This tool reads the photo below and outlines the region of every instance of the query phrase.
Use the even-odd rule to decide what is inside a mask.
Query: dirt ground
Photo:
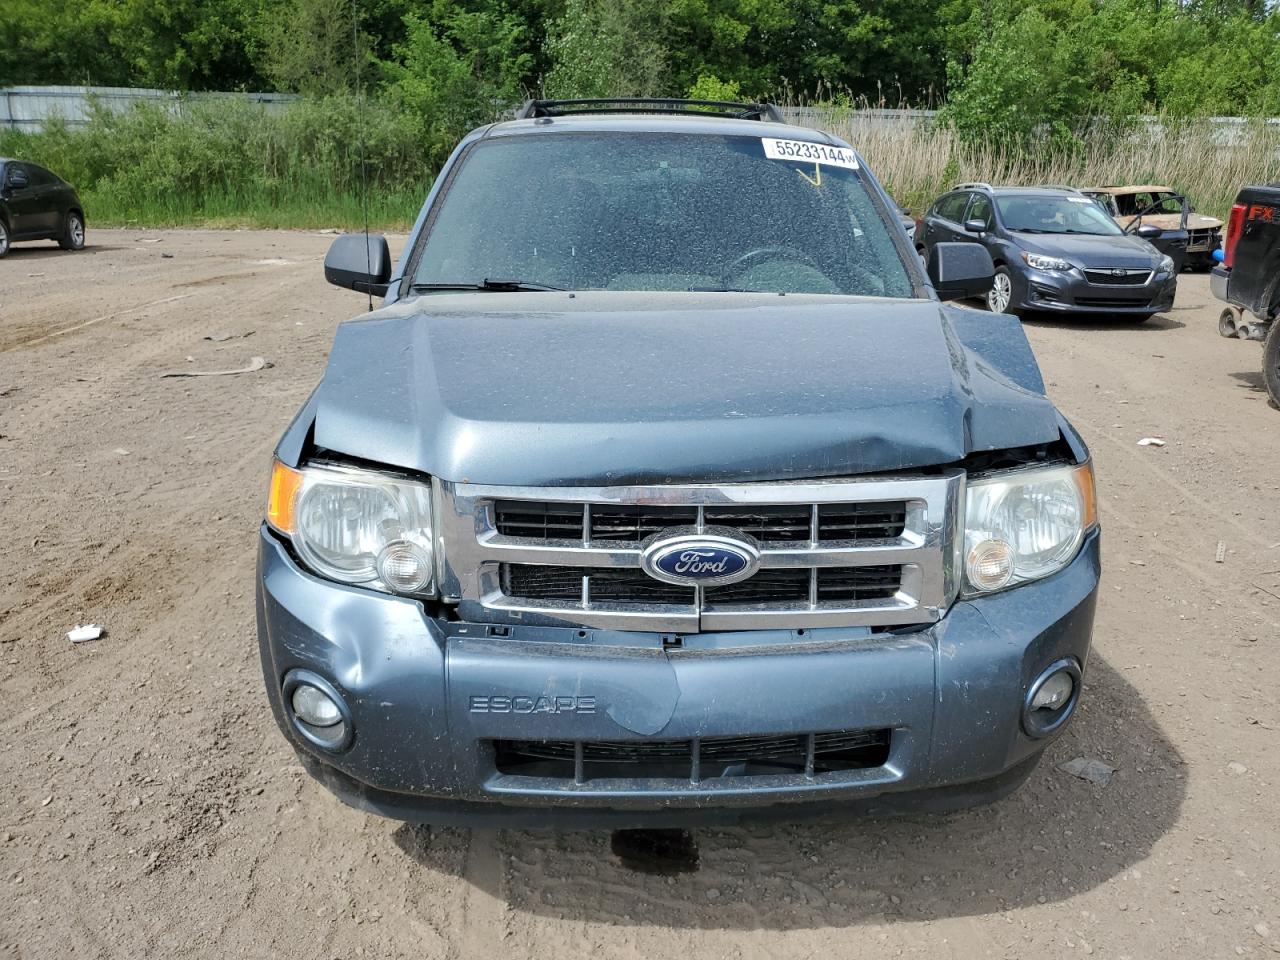
[[[1280,416],[1262,394],[1258,345],[1220,339],[1205,276],[1183,276],[1176,309],[1144,326],[1036,323],[1027,327],[1055,399],[1091,443],[1098,465],[1106,569],[1085,699],[1077,719],[1020,792],[996,806],[949,817],[698,831],[699,869],[672,877],[634,871],[620,864],[606,834],[412,828],[347,809],[302,773],[268,713],[259,675],[253,607],[254,548],[273,443],[319,377],[336,322],[362,309],[362,298],[323,284],[320,265],[330,237],[314,233],[95,231],[84,254],[63,254],[51,244],[15,248],[0,271],[0,957],[667,957],[1210,958],[1280,954],[1280,750],[1280,629]],[[1118,768],[1110,786],[1094,786],[1056,768],[1081,755]],[[260,355],[271,368],[234,377],[161,379],[163,371],[241,367]],[[107,627],[103,640],[72,646],[65,631],[87,621]],[[1137,445],[1145,436],[1165,437],[1165,448]]]

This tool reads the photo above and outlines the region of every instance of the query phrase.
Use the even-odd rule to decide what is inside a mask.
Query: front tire
[[[85,227],[83,218],[79,213],[72,211],[67,214],[61,235],[57,238],[58,246],[64,250],[82,250],[85,244]]]
[[[1007,267],[1002,265],[995,269],[991,288],[986,295],[986,304],[991,313],[1011,314],[1015,312],[1010,307],[1012,300],[1012,281],[1011,274]]]
[[[10,245],[10,239],[7,225],[3,219],[0,219],[0,258],[2,258],[8,253]]]
[[[1263,347],[1263,377],[1265,386],[1272,405],[1280,408],[1280,318],[1272,320]]]

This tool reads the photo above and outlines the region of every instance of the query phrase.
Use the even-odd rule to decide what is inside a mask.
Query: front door
[[[42,226],[40,206],[37,189],[32,183],[25,164],[11,162],[6,166],[5,183],[11,222],[10,227],[13,240],[18,240],[42,234],[44,230]]]

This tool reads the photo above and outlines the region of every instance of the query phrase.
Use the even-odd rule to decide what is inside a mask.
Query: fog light
[[[1044,669],[1030,686],[1023,704],[1022,718],[1024,730],[1033,738],[1042,738],[1062,727],[1073,714],[1079,699],[1081,673],[1079,665],[1074,658],[1064,658],[1053,663]]]
[[[379,578],[392,590],[402,593],[418,593],[426,590],[432,582],[431,558],[429,552],[420,545],[407,540],[400,539],[387,544],[379,553],[376,563]]]
[[[321,675],[305,669],[295,669],[286,674],[282,683],[283,707],[293,728],[305,740],[330,752],[338,752],[349,748],[354,740],[353,718],[343,696],[333,684]]]
[[[298,685],[293,694],[291,700],[294,712],[300,720],[312,726],[324,728],[330,727],[342,721],[342,714],[338,705],[326,694],[316,687],[304,683]]]
[[[1074,690],[1075,684],[1073,677],[1065,671],[1060,671],[1049,676],[1032,697],[1031,704],[1031,710],[1041,710],[1056,711],[1068,702]]]
[[[988,591],[1000,589],[1008,583],[1013,573],[1013,551],[1011,545],[1002,540],[987,539],[980,542],[971,549],[966,560],[966,572],[970,583],[979,589]]]

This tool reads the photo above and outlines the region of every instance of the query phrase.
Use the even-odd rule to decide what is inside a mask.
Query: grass
[[[388,101],[336,97],[298,102],[275,114],[243,100],[222,100],[186,106],[176,113],[156,106],[140,106],[125,114],[95,111],[89,124],[75,128],[55,121],[38,134],[0,130],[0,156],[18,156],[47,166],[78,186],[93,225],[184,226],[353,229],[362,225],[361,158],[367,163],[370,227],[403,231],[412,224],[434,177],[419,120]],[[1093,124],[1075,141],[1019,148],[961,140],[951,129],[926,119],[885,121],[881,112],[845,106],[811,104],[817,125],[854,144],[901,205],[919,211],[956,182],[974,180],[1002,184],[1066,184],[1080,186],[1135,183],[1167,184],[1188,194],[1199,211],[1224,216],[1241,184],[1280,180],[1280,125],[1252,121],[1229,127],[1197,121],[1132,122],[1121,127]]]
[[[435,176],[422,145],[422,129],[416,118],[384,101],[335,97],[298,102],[279,112],[268,112],[246,100],[230,99],[184,105],[179,112],[145,103],[121,115],[95,108],[88,124],[74,127],[54,120],[38,133],[0,131],[0,154],[28,159],[48,167],[79,188],[89,221],[96,225],[294,227],[355,227],[363,224],[362,194],[367,173],[370,227],[406,230],[415,218]]]
[[[1133,122],[1120,128],[1095,125],[1072,144],[1046,144],[1031,149],[1013,149],[992,143],[965,143],[949,128],[927,122],[884,124],[873,113],[832,107],[821,114],[820,126],[856,146],[878,177],[902,205],[920,211],[957,182],[981,181],[999,185],[1059,184],[1084,187],[1106,185],[1147,184],[1167,185],[1187,194],[1198,211],[1224,218],[1241,185],[1280,180],[1280,124],[1249,120],[1236,125],[1215,124],[1206,120],[1174,121],[1167,118]]]
[[[275,190],[251,187],[231,190],[208,190],[197,194],[149,195],[123,202],[111,191],[100,193],[91,188],[79,192],[94,227],[183,227],[281,229],[363,228],[364,213],[359,190],[342,191],[289,188]],[[420,185],[391,189],[376,187],[369,190],[369,225],[372,230],[408,232],[432,183],[428,180]]]

